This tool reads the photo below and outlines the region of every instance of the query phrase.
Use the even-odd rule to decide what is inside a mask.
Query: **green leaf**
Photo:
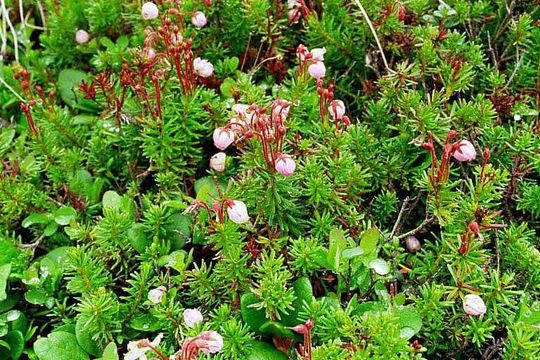
[[[295,337],[295,333],[291,330],[286,328],[283,324],[273,321],[266,321],[260,328],[260,332],[264,334],[268,335],[272,337],[277,337],[282,338],[289,337],[287,338]]]
[[[31,287],[33,288],[29,288],[25,294],[25,297],[26,301],[32,304],[37,305],[45,305],[49,298],[49,296],[46,291],[40,288]]]
[[[113,191],[106,191],[103,196],[102,205],[103,209],[109,209],[115,211],[116,211],[120,210],[121,196],[117,193]]]
[[[7,295],[6,291],[7,285],[7,281],[11,271],[11,264],[5,264],[1,266],[0,267],[0,301],[3,301],[7,299]]]
[[[12,360],[16,360],[20,358],[22,354],[24,349],[24,345],[25,341],[23,333],[19,331],[11,331],[6,335],[2,338],[9,346],[9,354]]]
[[[128,237],[131,245],[135,250],[141,254],[143,254],[148,246],[152,243],[151,239],[146,234],[144,225],[139,223],[139,224],[135,223],[128,231]]]
[[[363,234],[361,238],[360,246],[364,251],[367,254],[373,252],[377,247],[378,242],[380,237],[379,231],[375,228],[371,228],[371,229],[366,230]]]
[[[86,331],[86,327],[84,321],[80,317],[76,323],[75,329],[75,333],[77,341],[83,350],[92,355],[96,357],[101,356],[102,352],[100,347],[98,343],[92,338],[92,334]]]
[[[382,275],[386,275],[390,272],[390,268],[389,264],[385,261],[381,259],[374,259],[369,263],[369,267],[374,270],[377,274]]]
[[[110,342],[105,348],[103,353],[102,360],[119,360],[119,358],[116,344],[114,342]]]
[[[346,249],[342,251],[342,254],[341,254],[343,258],[348,260],[353,258],[356,257],[360,256],[364,254],[364,249],[361,247],[353,247],[355,248]]]
[[[281,323],[285,325],[290,327],[298,325],[301,321],[299,318],[299,314],[303,309],[304,303],[311,304],[315,299],[313,295],[313,291],[311,283],[307,277],[302,277],[295,281],[293,285],[293,289],[295,297],[296,297],[293,303],[293,309],[289,310],[289,314],[283,315]]]
[[[32,213],[22,221],[21,225],[23,228],[27,228],[32,225],[35,224],[48,224],[51,220],[47,214],[41,213]]]
[[[159,267],[164,266],[172,268],[181,273],[188,267],[187,260],[188,255],[186,251],[182,250],[177,250],[168,255],[163,256],[158,259],[157,264]]]
[[[16,134],[15,127],[11,126],[9,127],[3,127],[0,134],[0,154],[4,154],[7,151],[13,148],[13,140]]]
[[[9,264],[12,262],[15,262],[17,258],[21,253],[11,241],[6,239],[0,239],[0,265]]]
[[[246,345],[251,349],[246,356],[247,356],[246,360],[287,360],[288,358],[287,356],[269,344],[261,341],[251,341]]]
[[[422,324],[422,320],[421,316],[417,310],[411,306],[400,306],[395,308],[395,313],[398,317],[401,328],[401,332],[400,336],[408,339],[420,331]]]
[[[130,322],[129,321],[129,326],[133,329],[141,331],[151,332],[159,330],[161,328],[162,324],[159,319],[151,314],[139,314],[134,316]]]
[[[63,206],[65,207],[60,208],[56,211],[54,215],[54,219],[56,223],[63,226],[68,225],[71,221],[72,220],[76,219],[77,215],[77,213],[75,209],[71,207],[67,206]]]
[[[57,232],[58,226],[58,224],[54,222],[50,222],[45,228],[43,232],[44,235],[49,237],[50,236]]]
[[[214,180],[213,176],[206,176],[195,181],[194,187],[196,194],[197,199],[206,203],[214,199],[218,198],[218,192]],[[221,182],[219,184],[221,192],[224,192],[226,189],[226,185]]]
[[[263,324],[267,322],[268,320],[264,311],[260,309],[256,309],[249,306],[259,302],[255,295],[251,293],[246,293],[241,296],[240,306],[242,318],[252,331],[256,332],[260,332],[260,328]]]
[[[330,231],[329,240],[329,247],[327,259],[329,269],[332,270],[337,271],[339,268],[341,252],[346,248],[347,244],[344,232],[338,228],[334,228]]]
[[[34,344],[34,351],[40,360],[88,360],[89,358],[88,354],[79,346],[76,336],[73,334],[65,332],[53,332],[46,338],[39,338]]]

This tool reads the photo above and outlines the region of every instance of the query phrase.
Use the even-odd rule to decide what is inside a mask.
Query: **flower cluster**
[[[255,137],[261,141],[263,157],[269,171],[273,172],[275,171],[286,177],[290,176],[294,173],[296,166],[296,162],[292,156],[283,153],[286,131],[284,121],[288,118],[291,105],[287,100],[277,99],[271,104],[269,113],[267,113],[267,108],[254,105],[237,104],[233,106],[233,110],[234,114],[231,119],[230,123],[223,127],[216,128],[213,134],[214,145],[220,150],[224,150],[236,141],[236,143]],[[225,162],[225,157],[220,154],[220,162]],[[213,158],[215,163],[219,160]]]
[[[209,219],[212,224],[216,222],[220,223],[224,223],[224,213],[226,212],[230,220],[237,224],[241,224],[249,221],[250,218],[245,203],[238,200],[224,199],[221,203],[215,202],[211,208],[204,202],[196,200],[184,211],[184,214],[192,213],[196,211],[201,207],[205,209],[209,215]],[[216,217],[214,220],[214,213]]]

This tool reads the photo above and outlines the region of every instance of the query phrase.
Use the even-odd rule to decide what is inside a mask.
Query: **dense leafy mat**
[[[156,0],[155,4],[129,0],[2,0],[0,114],[0,358],[53,360],[118,359],[394,359],[540,359],[540,176],[540,37],[538,1],[321,0]]]

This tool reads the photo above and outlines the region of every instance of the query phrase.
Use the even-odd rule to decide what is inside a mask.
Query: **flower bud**
[[[165,294],[167,290],[165,286],[161,286],[157,288],[155,288],[150,290],[148,294],[148,298],[153,304],[157,304],[161,303],[162,299]]]
[[[301,44],[297,47],[296,54],[300,61],[305,61],[306,59],[306,57],[309,52],[308,48],[305,45]]]
[[[227,204],[227,213],[231,221],[238,224],[244,223],[249,221],[249,217],[246,206],[243,202],[235,200],[229,200]]]
[[[194,73],[199,76],[204,78],[208,77],[212,75],[214,70],[214,66],[207,60],[198,57],[194,59],[193,63]]]
[[[330,115],[334,120],[339,119],[341,119],[344,115],[346,110],[344,102],[340,100],[333,100],[332,102],[331,100],[329,107],[328,106],[328,111]]]
[[[272,108],[272,115],[274,119],[279,119],[283,120],[287,118],[289,113],[290,108],[290,104],[287,100],[278,99],[274,101]]]
[[[156,54],[153,48],[146,48],[144,51],[144,55],[149,59],[147,60],[153,61],[155,58]]]
[[[310,75],[314,78],[318,80],[324,77],[326,72],[326,70],[325,66],[323,62],[319,61],[312,64],[308,67],[308,71]]]
[[[199,310],[195,309],[185,309],[183,312],[184,321],[186,325],[190,328],[194,328],[196,324],[203,321],[203,316]]]
[[[223,340],[222,336],[218,333],[214,331],[208,331],[200,333],[199,337],[203,340],[202,342],[203,346],[200,349],[205,355],[217,353],[222,350],[223,346]]]
[[[88,42],[90,38],[90,35],[84,30],[77,30],[75,35],[75,39],[78,44],[84,44]]]
[[[203,12],[199,11],[198,11],[194,13],[191,19],[192,24],[199,29],[203,27],[207,24],[207,20],[205,15]]]
[[[485,314],[486,310],[486,306],[484,302],[480,296],[473,294],[467,294],[463,300],[463,307],[466,314],[474,316],[479,316]]]
[[[222,152],[220,152],[213,155],[210,159],[210,167],[214,170],[218,172],[222,172],[225,170],[226,164],[226,154]]]
[[[421,248],[421,244],[419,240],[414,236],[409,236],[405,241],[405,246],[406,250],[410,253],[416,253]]]
[[[292,8],[288,10],[288,24],[291,25],[296,23],[299,21],[301,14],[301,13],[298,9],[294,8]]]
[[[466,140],[461,140],[454,145],[454,150],[455,148],[453,155],[455,159],[461,162],[465,162],[473,160],[476,158],[476,151],[473,144],[470,141]]]
[[[214,144],[218,149],[223,150],[227,148],[228,146],[234,142],[234,132],[230,129],[228,129],[220,127],[215,129],[213,135]]]
[[[280,154],[277,159],[275,163],[275,170],[284,176],[287,177],[291,176],[294,173],[296,166],[295,160],[291,157],[292,156]]]
[[[145,2],[142,7],[141,14],[144,20],[151,20],[157,18],[159,14],[159,11],[157,5],[152,2]]]

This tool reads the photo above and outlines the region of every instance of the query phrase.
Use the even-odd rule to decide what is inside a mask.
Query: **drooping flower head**
[[[212,64],[207,60],[198,57],[194,59],[193,64],[193,68],[196,75],[204,78],[209,77],[213,74],[214,68],[213,64]]]
[[[199,11],[198,11],[194,13],[191,19],[192,24],[199,29],[203,27],[207,24],[207,20],[205,15],[203,12]]]
[[[463,300],[463,308],[466,314],[474,316],[478,316],[482,315],[487,311],[486,306],[484,302],[480,296],[473,294],[467,294]]]
[[[275,167],[276,171],[283,175],[283,176],[288,177],[292,175],[294,173],[296,166],[295,160],[290,156],[289,155],[279,154],[277,160],[276,158]]]
[[[151,342],[147,339],[138,340],[134,341],[130,341],[127,346],[128,352],[124,356],[124,360],[147,360],[146,353],[159,345],[163,337],[163,333],[161,333]]]
[[[334,100],[330,102],[328,109],[328,111],[330,115],[334,120],[338,119],[342,119],[344,115],[346,110],[344,102],[340,100]]]
[[[79,29],[81,30],[77,30],[75,35],[75,39],[78,44],[84,44],[88,42],[90,38],[90,35],[85,30]]]
[[[226,149],[229,145],[233,143],[235,135],[233,130],[221,127],[214,129],[213,137],[214,143],[214,144],[218,149],[222,150]]]
[[[467,140],[459,140],[454,146],[454,150],[453,155],[455,159],[461,162],[473,161],[476,157],[476,151],[473,144]]]
[[[151,289],[148,294],[148,299],[154,304],[158,304],[162,302],[162,299],[168,289],[164,286],[160,286],[157,288]]]
[[[141,10],[141,14],[144,20],[151,20],[157,18],[159,14],[159,10],[156,4],[152,2],[147,2],[145,3],[144,3]]]
[[[319,62],[312,63],[308,68],[308,71],[311,76],[317,80],[321,79],[325,76],[326,72],[326,68],[323,62],[319,60]]]
[[[226,154],[222,152],[220,152],[213,155],[210,159],[210,167],[214,170],[218,172],[222,172],[225,170],[226,164]]]
[[[249,221],[249,217],[246,205],[242,201],[234,200],[228,200],[226,204],[227,206],[227,213],[231,221],[237,224],[245,223],[245,222]]]
[[[183,312],[184,323],[190,328],[194,328],[196,324],[203,321],[203,316],[201,312],[199,310],[195,309],[185,309]]]

